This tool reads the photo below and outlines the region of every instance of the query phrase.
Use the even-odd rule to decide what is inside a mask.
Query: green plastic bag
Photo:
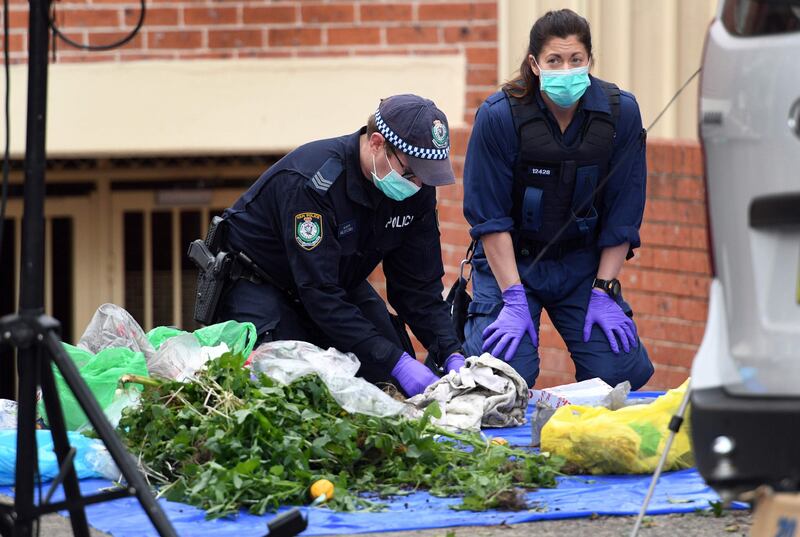
[[[113,404],[119,379],[126,374],[148,376],[146,362],[143,353],[124,348],[107,348],[95,355],[77,347],[63,343],[65,349],[77,367],[81,376],[99,403],[100,407],[104,410]],[[88,419],[58,369],[53,366],[56,384],[65,418],[67,429],[74,431],[88,424]],[[40,400],[38,407],[40,415],[48,422],[43,404]],[[134,383],[135,388],[141,391],[142,387]]]
[[[163,326],[154,328],[146,334],[147,338],[157,351],[166,340],[179,335],[188,333],[184,331],[173,327]]]
[[[246,359],[250,354],[255,344],[257,336],[254,324],[249,322],[242,323],[232,320],[223,322],[197,329],[193,334],[201,346],[216,346],[223,342],[227,345],[232,354]],[[161,326],[151,330],[146,336],[156,350],[168,339],[188,332],[172,327]]]

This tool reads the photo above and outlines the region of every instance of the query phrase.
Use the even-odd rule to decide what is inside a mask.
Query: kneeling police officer
[[[439,378],[426,366],[412,357],[404,327],[397,329],[384,302],[366,279],[379,263],[383,262],[388,301],[439,364],[448,372],[465,364],[459,341],[451,323],[448,306],[442,299],[444,275],[436,210],[435,186],[453,184],[447,118],[432,101],[409,94],[384,98],[366,126],[351,135],[312,142],[295,149],[271,167],[223,214],[224,238],[220,249],[235,254],[213,321],[232,320],[255,323],[260,341],[299,340],[354,353],[362,363],[359,375],[371,382],[396,382],[409,397],[419,393]]]

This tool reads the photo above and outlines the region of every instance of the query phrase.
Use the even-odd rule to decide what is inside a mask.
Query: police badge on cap
[[[435,147],[440,148],[445,148],[449,146],[449,138],[447,128],[439,119],[435,119],[433,123],[432,132],[432,141]]]
[[[448,125],[446,116],[431,100],[412,94],[401,94],[382,100],[375,115],[377,129],[389,143],[408,156],[408,166],[424,184],[434,186],[453,184],[455,180],[449,157],[450,147]]]

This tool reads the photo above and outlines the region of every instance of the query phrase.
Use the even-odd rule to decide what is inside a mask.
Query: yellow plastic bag
[[[671,390],[651,403],[644,405],[635,405],[612,411],[606,408],[571,405],[559,407],[541,431],[541,450],[563,457],[580,472],[595,474],[638,474],[654,472],[669,434],[668,425],[670,420],[677,412],[689,384],[689,379],[678,388]],[[677,470],[695,466],[690,442],[689,413],[687,408],[686,418],[674,439],[663,470]]]

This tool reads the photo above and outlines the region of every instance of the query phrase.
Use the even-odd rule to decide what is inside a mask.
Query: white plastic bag
[[[100,442],[96,442],[89,445],[84,455],[85,466],[91,471],[111,481],[121,481],[125,480],[105,445]]]
[[[531,402],[535,403],[539,401],[552,408],[556,408],[569,404],[573,404],[589,406],[608,405],[616,403],[622,406],[630,389],[630,383],[626,381],[614,388],[599,378],[594,378],[579,382],[538,390],[532,390]]]
[[[4,399],[0,399],[0,429],[16,429],[17,425],[18,403],[15,401]]]
[[[102,350],[109,347],[128,348],[135,352],[142,352],[148,365],[157,352],[147,338],[142,328],[126,310],[114,304],[106,303],[98,308],[76,346],[97,355]]]
[[[541,430],[559,407],[571,404],[585,406],[599,406],[615,410],[624,406],[631,387],[629,381],[624,381],[613,388],[598,377],[584,381],[538,390],[531,390],[531,403],[535,405],[531,420],[531,442],[533,446],[539,446],[541,439]]]
[[[148,361],[148,371],[153,376],[182,382],[190,378],[210,360],[222,355],[230,349],[224,342],[215,347],[202,347],[193,334],[185,333],[167,339],[159,348],[152,360]]]
[[[394,399],[369,382],[354,376],[360,367],[360,361],[351,353],[344,353],[332,348],[324,350],[310,343],[299,341],[278,341],[263,344],[256,348],[251,355],[249,362],[253,370],[264,373],[281,384],[288,384],[305,375],[317,374],[327,386],[334,399],[348,412],[383,417],[403,414],[411,416],[416,415],[411,406]]]

